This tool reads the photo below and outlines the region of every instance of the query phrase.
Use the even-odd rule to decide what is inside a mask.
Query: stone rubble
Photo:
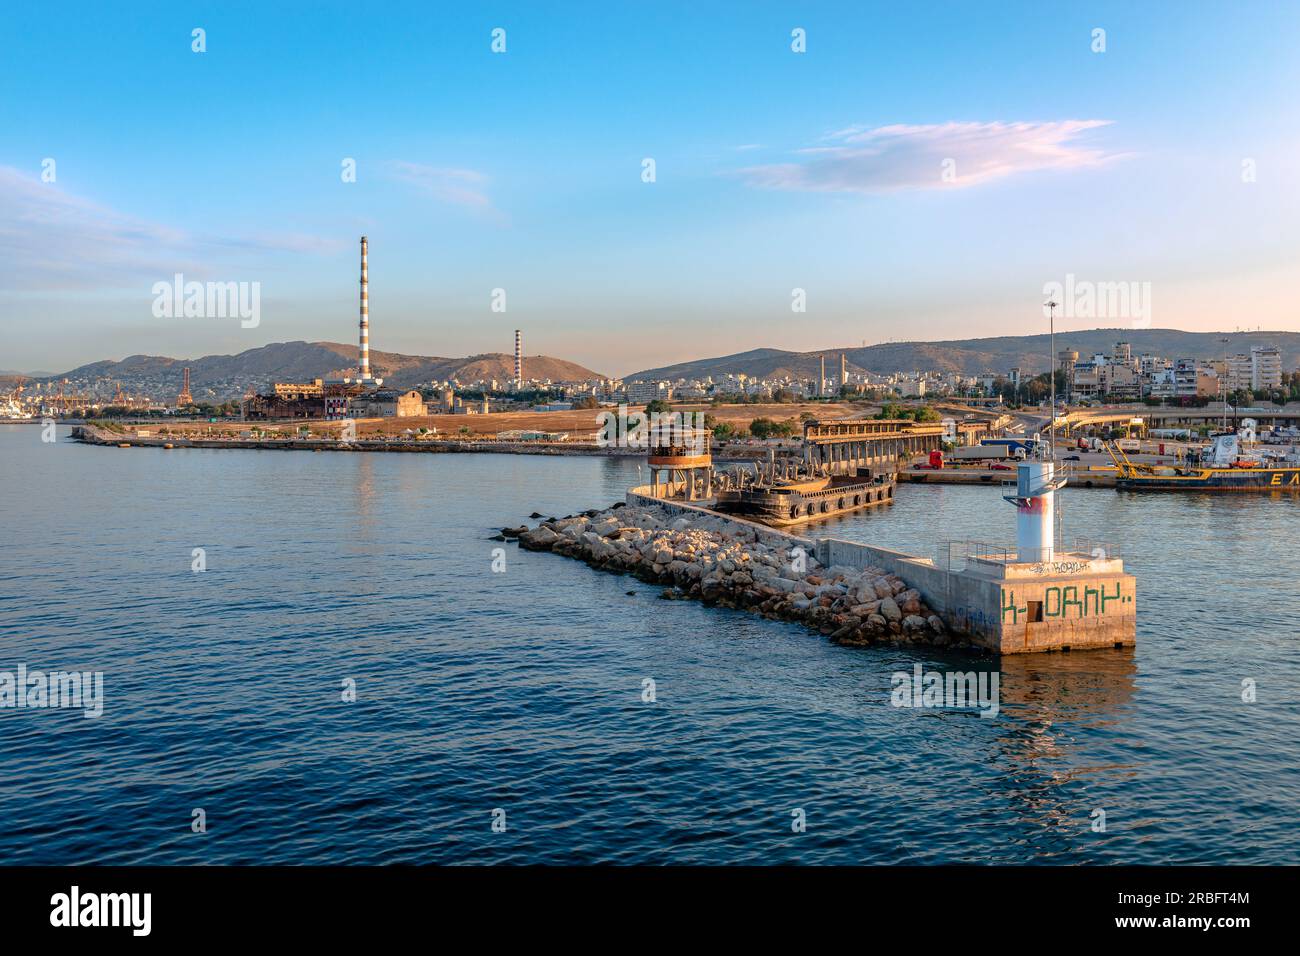
[[[758,541],[754,532],[720,517],[675,515],[662,508],[618,505],[605,510],[548,520],[518,535],[520,547],[577,558],[600,570],[631,574],[647,582],[668,585],[661,597],[672,599],[700,599],[704,604],[752,610],[772,619],[801,622],[838,644],[854,646],[888,643],[975,648],[946,631],[943,622],[902,579],[879,568],[822,567],[811,554],[806,555],[803,573],[796,571],[789,552]]]

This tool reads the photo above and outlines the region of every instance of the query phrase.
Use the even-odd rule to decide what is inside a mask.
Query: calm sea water
[[[1066,494],[1067,533],[1119,541],[1140,589],[1137,650],[972,661],[946,652],[838,648],[799,627],[689,602],[663,602],[649,585],[487,539],[501,525],[613,503],[636,478],[635,462],[580,458],[113,449],[41,443],[39,427],[1,426],[0,668],[102,670],[106,710],[98,720],[67,710],[0,710],[0,858],[9,863],[1012,863],[1295,863],[1300,860],[1299,499],[1125,496],[1103,489]],[[903,486],[889,509],[823,524],[823,532],[931,555],[942,538],[1010,539],[1013,513],[992,488]],[[890,675],[919,663],[928,669],[1000,669],[1002,711],[991,720],[969,710],[904,710],[889,705]],[[1240,700],[1244,678],[1257,681],[1258,702]],[[656,681],[657,703],[641,702],[643,679]],[[194,809],[205,810],[207,833],[190,832]],[[192,572],[193,548],[205,548],[207,571]],[[793,809],[805,811],[807,832],[791,832]],[[505,572],[491,570],[496,547],[505,548]],[[346,679],[356,681],[356,702],[341,700]],[[1091,830],[1097,809],[1106,812],[1106,833]],[[505,811],[505,832],[493,832],[494,810]]]

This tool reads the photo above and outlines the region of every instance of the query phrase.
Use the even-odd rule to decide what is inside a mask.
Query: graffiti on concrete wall
[[[1083,574],[1091,569],[1091,561],[1063,561],[1061,562],[1046,562],[1033,565],[1031,569],[1032,573],[1039,575]]]
[[[1123,592],[1122,580],[1115,580],[1112,584],[1051,586],[1044,589],[1042,601],[1018,601],[1014,589],[1002,589],[1001,622],[1015,624],[1058,619],[1080,619],[1118,613],[1125,605],[1132,604],[1134,596]],[[1022,591],[1022,596],[1027,596],[1027,592]]]
[[[964,605],[955,610],[954,618],[960,626],[978,631],[990,631],[994,630],[998,622],[993,614],[983,606]]]

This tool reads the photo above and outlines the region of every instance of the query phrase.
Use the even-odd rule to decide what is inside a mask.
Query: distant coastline
[[[355,452],[464,453],[488,453],[569,456],[625,457],[645,456],[644,449],[599,446],[595,443],[521,442],[441,439],[366,439],[350,442],[289,437],[279,438],[199,438],[140,436],[129,433],[116,434],[88,424],[73,427],[72,439],[82,443],[104,446],[121,446],[181,449],[185,448]]]

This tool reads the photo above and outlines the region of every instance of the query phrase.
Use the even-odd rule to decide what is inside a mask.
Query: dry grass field
[[[362,438],[401,434],[407,429],[436,429],[439,437],[458,437],[463,427],[472,436],[493,436],[499,433],[518,430],[566,433],[572,441],[592,437],[598,430],[597,416],[604,408],[577,411],[492,413],[487,415],[438,415],[400,418],[356,419],[357,437]],[[799,418],[805,412],[820,418],[838,418],[874,415],[878,406],[859,403],[826,403],[727,405],[715,408],[707,403],[674,405],[673,411],[685,412],[702,411],[721,421],[746,426],[756,418],[767,418],[777,421]],[[342,426],[339,422],[304,421],[300,422],[248,423],[165,422],[140,426],[156,435],[165,428],[171,434],[217,434],[236,435],[252,427],[290,434],[305,426],[316,436],[333,434]]]

